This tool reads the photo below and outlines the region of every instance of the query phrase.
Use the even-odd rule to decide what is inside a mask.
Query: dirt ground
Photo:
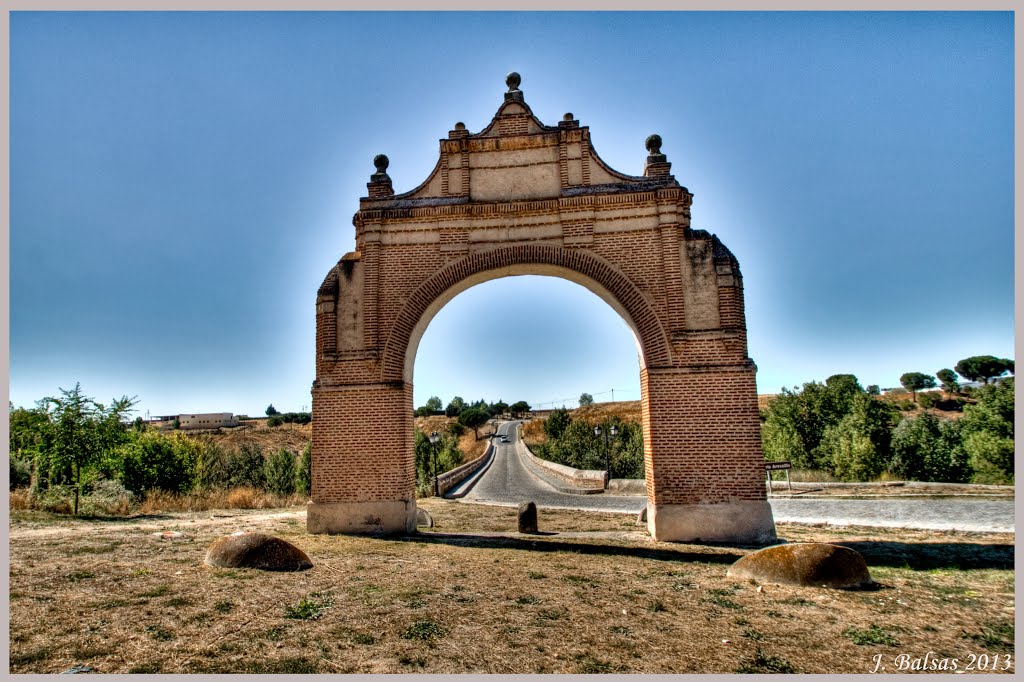
[[[878,589],[845,591],[752,584],[727,577],[728,566],[755,548],[657,543],[628,515],[540,510],[540,535],[518,535],[514,509],[430,499],[418,502],[434,516],[435,527],[410,536],[387,539],[306,534],[304,509],[171,513],[116,520],[74,520],[38,512],[12,512],[10,527],[11,673],[56,673],[81,664],[97,672],[370,673],[662,673],[761,672],[869,673],[882,664],[891,673],[925,658],[1012,673],[1014,600],[1013,535],[977,534],[778,525],[780,539],[840,543],[863,553]],[[299,574],[211,568],[202,562],[207,548],[216,538],[241,530],[265,531],[293,542],[309,555],[315,567]],[[180,538],[163,539],[162,531],[180,531]]]

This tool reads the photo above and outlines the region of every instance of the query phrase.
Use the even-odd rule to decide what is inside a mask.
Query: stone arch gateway
[[[776,536],[765,489],[754,366],[747,354],[742,282],[737,260],[716,236],[690,226],[691,193],[672,176],[658,136],[650,135],[644,176],[627,176],[608,167],[591,147],[589,131],[568,113],[556,127],[542,124],[525,103],[517,74],[509,74],[504,100],[490,124],[475,135],[459,122],[440,143],[440,160],[425,182],[405,194],[394,194],[385,156],[379,156],[354,220],[357,246],[332,268],[318,291],[316,305],[316,378],[313,385],[312,493],[306,528],[313,533],[415,532],[412,369],[420,337],[433,315],[459,292],[489,279],[522,274],[554,275],[582,284],[615,308],[635,334],[639,353],[649,530],[657,540],[767,542]]]

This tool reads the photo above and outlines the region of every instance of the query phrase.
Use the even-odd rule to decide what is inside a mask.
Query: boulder
[[[434,523],[431,514],[423,508],[417,508],[417,515],[416,526],[433,527]]]
[[[278,538],[260,533],[251,533],[247,532],[223,537],[215,541],[209,548],[205,558],[205,563],[211,566],[229,568],[254,568],[263,570],[294,571],[304,570],[312,567],[312,562],[304,552],[288,542]]]
[[[645,506],[638,514],[636,520],[637,525],[641,525],[646,524],[648,520],[647,517],[647,507]]]
[[[518,510],[518,531],[521,533],[537,533],[538,531],[536,504],[531,501],[520,503]]]
[[[772,583],[788,585],[837,588],[841,589],[867,587],[874,584],[864,558],[856,551],[842,546],[820,543],[795,543],[769,547],[752,553],[736,561],[727,572],[730,577],[753,580],[759,583]]]

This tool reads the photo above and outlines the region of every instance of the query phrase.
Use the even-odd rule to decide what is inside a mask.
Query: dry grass
[[[225,490],[217,490],[199,494],[183,494],[169,493],[157,490],[147,492],[138,509],[139,513],[146,514],[170,511],[180,512],[201,511],[216,509],[275,509],[304,503],[307,497],[296,494],[284,496],[244,486]]]
[[[383,539],[305,534],[302,508],[221,514],[177,513],[115,521],[77,520],[34,512],[11,512],[11,672],[54,673],[84,663],[99,672],[370,673],[658,673],[778,671],[863,673],[872,670],[874,653],[953,656],[1012,652],[1013,590],[1013,536],[779,526],[780,535],[788,540],[841,542],[862,552],[881,590],[856,592],[755,585],[726,577],[727,567],[751,548],[655,543],[626,515],[540,510],[541,536],[515,534],[515,510],[431,499],[418,502],[434,516],[436,527],[411,537]],[[241,529],[262,530],[290,540],[309,554],[315,565],[310,571],[283,574],[209,568],[202,563],[206,548],[216,538]],[[180,530],[182,540],[161,540],[154,532]]]
[[[459,449],[463,454],[463,463],[471,461],[481,456],[487,447],[488,441],[484,436],[491,432],[491,427],[488,423],[478,429],[479,440],[472,429],[467,429],[459,439],[458,444]],[[435,415],[428,417],[415,417],[414,422],[415,428],[428,434],[433,431],[447,435],[450,425],[457,422],[457,418],[440,415]]]

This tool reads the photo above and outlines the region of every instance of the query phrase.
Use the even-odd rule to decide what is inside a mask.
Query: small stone
[[[647,507],[645,506],[638,514],[636,520],[637,525],[646,524],[648,519],[647,518]]]
[[[245,533],[240,535],[232,535],[220,538],[211,545],[205,557],[205,563],[211,566],[229,568],[254,568],[263,570],[296,571],[311,568],[313,564],[305,553],[290,543],[278,538],[260,533]]]
[[[773,583],[789,585],[837,588],[841,589],[867,587],[873,584],[864,558],[856,551],[842,546],[820,543],[796,543],[769,547],[752,553],[736,561],[727,572],[730,577],[741,579],[752,579],[760,583]]]
[[[426,510],[418,507],[417,512],[417,520],[416,522],[417,526],[429,527],[433,527],[434,523],[431,514]]]
[[[536,504],[531,501],[520,503],[518,510],[518,531],[521,533],[538,533]]]

